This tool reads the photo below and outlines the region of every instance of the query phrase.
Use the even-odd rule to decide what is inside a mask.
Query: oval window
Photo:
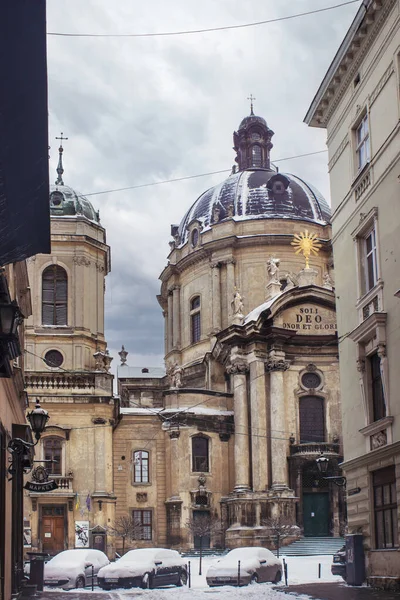
[[[308,372],[302,375],[301,381],[303,386],[308,389],[315,389],[319,387],[321,383],[321,377],[316,373],[310,372]]]
[[[46,363],[46,365],[52,368],[56,368],[61,366],[64,361],[64,358],[62,354],[57,350],[49,350],[45,355],[44,359]]]

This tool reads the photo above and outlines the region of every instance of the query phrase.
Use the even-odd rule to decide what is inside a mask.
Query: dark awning
[[[48,129],[46,42],[46,0],[14,0],[0,3],[0,210],[0,265],[22,260],[34,254],[50,252],[49,178],[48,173]]]

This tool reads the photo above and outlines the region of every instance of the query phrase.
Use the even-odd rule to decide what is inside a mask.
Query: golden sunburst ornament
[[[317,240],[317,234],[310,234],[306,229],[305,232],[301,232],[300,234],[294,234],[294,239],[291,243],[292,246],[296,247],[295,254],[302,253],[305,258],[306,264],[305,268],[309,270],[309,259],[311,255],[317,256],[319,249],[323,246]]]

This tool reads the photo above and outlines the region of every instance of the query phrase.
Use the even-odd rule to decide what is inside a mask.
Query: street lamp
[[[321,454],[316,460],[319,471],[323,474],[327,473],[329,465],[329,458],[325,456],[321,452]],[[323,476],[323,480],[329,480],[339,487],[346,488],[346,478],[343,476]]]
[[[31,468],[31,448],[37,445],[49,419],[49,415],[47,411],[41,407],[38,399],[36,399],[36,405],[34,410],[27,414],[27,418],[29,422],[36,439],[36,442],[32,443],[20,438],[14,438],[9,441],[7,449],[12,455],[12,464],[9,466],[8,471],[12,478],[18,471],[18,465],[21,465],[24,472],[27,473]]]

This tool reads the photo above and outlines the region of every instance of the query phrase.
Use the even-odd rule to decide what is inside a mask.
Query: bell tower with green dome
[[[50,186],[51,255],[39,254],[27,260],[33,307],[33,314],[27,321],[25,333],[26,371],[26,385],[30,401],[39,398],[41,404],[50,413],[50,420],[36,451],[37,458],[57,461],[50,464],[51,477],[56,480],[59,489],[45,494],[28,493],[27,505],[32,533],[32,550],[54,554],[62,550],[75,547],[75,521],[84,522],[88,529],[96,528],[100,533],[87,541],[91,545],[112,554],[112,548],[106,539],[105,526],[113,517],[115,500],[112,477],[112,426],[114,420],[113,377],[109,371],[112,359],[108,352],[104,332],[104,309],[105,279],[110,270],[110,249],[106,241],[106,232],[100,221],[99,214],[88,199],[63,182],[63,140],[67,139],[61,133],[56,182]]]

